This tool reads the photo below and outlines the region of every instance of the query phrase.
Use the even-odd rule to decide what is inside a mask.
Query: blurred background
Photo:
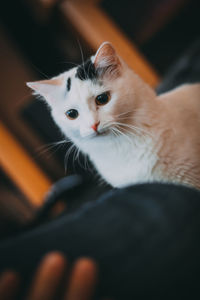
[[[200,5],[199,0],[52,0],[19,0],[15,1],[1,1],[0,10],[0,144],[0,237],[10,234],[33,218],[35,212],[43,203],[45,195],[52,183],[66,175],[77,173],[91,177],[91,188],[100,194],[107,186],[98,185],[99,180],[94,171],[89,171],[84,158],[80,158],[81,164],[76,158],[76,152],[72,151],[68,158],[67,168],[65,168],[66,153],[70,146],[56,145],[52,144],[62,139],[59,131],[53,123],[48,110],[42,101],[36,101],[26,86],[25,82],[48,78],[64,71],[82,62],[82,56],[85,58],[94,53],[102,42],[108,40],[113,43],[118,52],[125,60],[147,83],[161,91],[168,74],[176,73],[177,62],[199,41],[200,25],[199,9]],[[176,81],[167,86],[172,87]],[[185,65],[183,58],[181,66]]]

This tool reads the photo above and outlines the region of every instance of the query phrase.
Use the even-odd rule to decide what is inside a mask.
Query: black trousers
[[[16,237],[0,242],[0,265],[1,271],[10,268],[19,271],[24,277],[24,286],[26,286],[38,262],[45,253],[52,250],[61,251],[72,261],[81,256],[91,257],[98,261],[99,266],[100,280],[96,296],[103,295],[110,296],[115,299],[161,299],[189,299],[200,298],[200,193],[196,190],[181,186],[154,183],[156,184],[144,184],[108,192],[96,201],[85,204],[76,211],[58,218],[46,224],[39,226]]]

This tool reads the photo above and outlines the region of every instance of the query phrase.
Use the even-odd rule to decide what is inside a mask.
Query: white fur
[[[97,169],[103,178],[114,187],[122,187],[136,183],[140,183],[148,181],[153,181],[155,178],[154,174],[152,171],[155,164],[157,160],[157,156],[153,152],[152,141],[148,138],[138,138],[136,137],[133,142],[131,135],[128,139],[123,136],[113,137],[105,138],[98,142],[93,144],[88,152],[89,156],[94,163]]]
[[[136,137],[133,139],[132,135],[125,137],[122,135],[117,137],[112,134],[105,136],[97,136],[91,126],[99,120],[101,120],[100,131],[104,121],[106,122],[110,111],[118,99],[117,94],[113,93],[111,101],[106,105],[101,108],[101,118],[94,108],[94,98],[98,95],[107,90],[104,86],[94,85],[90,80],[82,81],[72,76],[72,87],[69,93],[62,99],[56,99],[55,105],[52,105],[52,114],[55,121],[61,129],[63,133],[71,139],[83,152],[87,154],[104,180],[115,187],[123,187],[135,183],[139,183],[147,181],[152,181],[155,179],[155,175],[152,171],[157,160],[157,156],[153,149],[153,140],[149,137]],[[74,107],[79,111],[80,117],[76,120],[68,120],[63,112]],[[66,72],[66,79],[69,75]],[[105,112],[107,115],[103,115]]]

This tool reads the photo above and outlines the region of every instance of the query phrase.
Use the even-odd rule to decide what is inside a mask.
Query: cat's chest
[[[135,142],[130,142],[129,140],[121,138],[121,140],[115,141],[101,147],[100,146],[89,153],[91,159],[96,167],[98,171],[104,179],[114,187],[121,187],[136,183],[139,183],[153,180],[154,178],[153,172],[152,172],[157,160],[157,156],[152,151],[153,146],[150,140],[143,140]]]

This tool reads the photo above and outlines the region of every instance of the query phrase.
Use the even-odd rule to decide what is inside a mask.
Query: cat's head
[[[59,75],[49,80],[27,83],[27,85],[33,89],[35,93],[42,96],[47,102],[51,109],[52,115],[55,121],[61,129],[64,134],[73,140],[82,140],[90,138],[97,138],[108,135],[112,132],[116,122],[126,122],[132,111],[137,105],[137,101],[134,90],[134,85],[131,79],[133,75],[129,68],[117,54],[111,43],[105,42],[100,47],[94,56],[93,56],[83,64]]]

